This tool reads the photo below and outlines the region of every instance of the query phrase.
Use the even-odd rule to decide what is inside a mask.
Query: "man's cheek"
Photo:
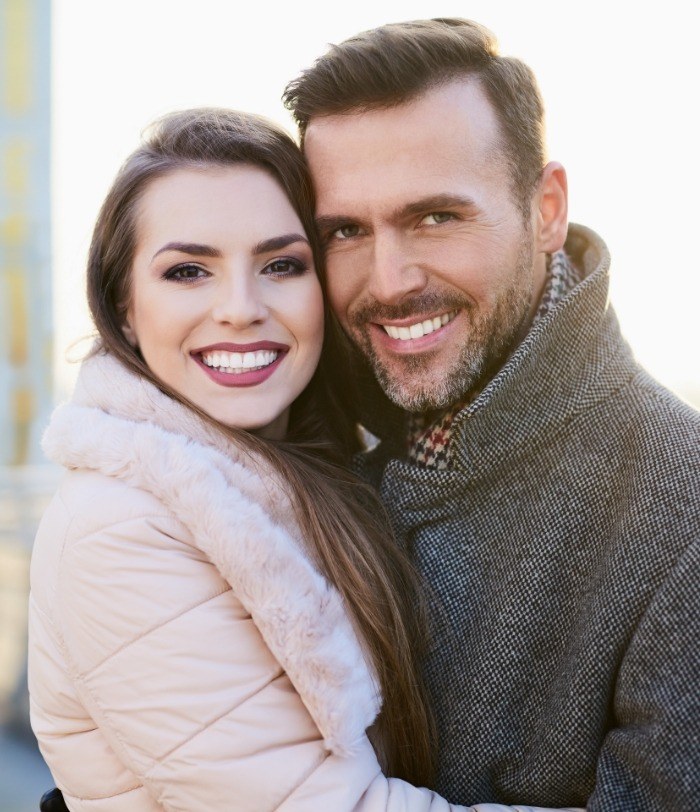
[[[327,285],[329,301],[332,308],[335,314],[342,324],[347,324],[348,312],[354,299],[352,280],[352,276],[348,273],[341,273],[339,268],[329,268],[327,270]]]

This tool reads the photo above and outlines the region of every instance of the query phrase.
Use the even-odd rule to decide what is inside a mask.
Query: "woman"
[[[416,663],[421,644],[420,605],[413,572],[389,536],[375,498],[343,468],[355,444],[349,419],[334,401],[327,347],[323,351],[324,315],[311,189],[298,149],[286,135],[261,119],[230,112],[200,109],[163,118],[121,169],[98,217],[88,260],[88,295],[100,341],[83,366],[72,402],[57,409],[45,438],[46,453],[69,470],[39,529],[32,563],[30,617],[30,684],[32,723],[47,762],[71,810],[145,810],[450,809],[446,802],[397,778],[385,779],[365,732],[370,726],[379,759],[390,774],[422,784],[431,774],[430,726]]]

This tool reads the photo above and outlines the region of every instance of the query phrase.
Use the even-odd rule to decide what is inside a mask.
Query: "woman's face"
[[[124,330],[129,341],[140,350],[147,365],[159,379],[225,425],[249,430],[271,438],[282,438],[286,432],[289,407],[308,384],[319,361],[323,336],[323,301],[310,247],[299,219],[279,184],[263,170],[249,165],[176,170],[150,183],[136,210],[136,247],[131,275],[130,295]]]

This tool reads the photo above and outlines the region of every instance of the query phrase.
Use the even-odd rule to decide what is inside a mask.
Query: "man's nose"
[[[427,274],[398,235],[384,234],[377,234],[374,239],[369,271],[368,293],[377,301],[388,305],[397,304],[406,298],[421,292],[428,282]]]
[[[244,329],[256,323],[264,322],[268,315],[268,308],[264,298],[261,282],[258,278],[248,273],[231,273],[220,281],[216,288],[211,310],[213,319],[217,322],[229,324],[238,329]]]

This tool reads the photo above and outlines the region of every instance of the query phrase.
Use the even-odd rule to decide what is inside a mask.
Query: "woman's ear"
[[[536,250],[541,253],[551,254],[561,249],[566,239],[568,226],[568,193],[566,172],[563,166],[556,162],[550,162],[543,168],[536,195],[537,206],[536,241]]]
[[[128,314],[124,317],[124,321],[121,328],[128,342],[132,347],[136,348],[138,344],[136,333],[131,325]]]

